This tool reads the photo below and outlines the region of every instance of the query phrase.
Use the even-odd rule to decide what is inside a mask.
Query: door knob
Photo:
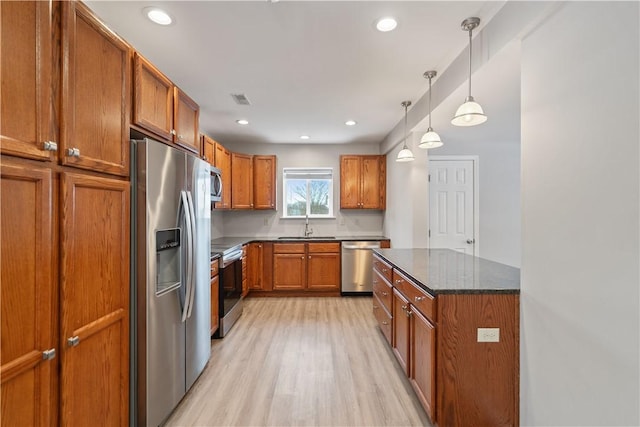
[[[468,244],[473,244],[475,243],[475,239],[467,239],[466,242]]]

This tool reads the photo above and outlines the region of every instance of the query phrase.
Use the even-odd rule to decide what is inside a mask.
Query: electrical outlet
[[[500,328],[477,328],[477,342],[500,342]]]

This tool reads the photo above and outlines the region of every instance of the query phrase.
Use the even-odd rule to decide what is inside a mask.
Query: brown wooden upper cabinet
[[[0,11],[2,56],[1,67],[2,82],[0,151],[4,154],[40,160],[56,161],[69,166],[123,176],[129,175],[129,132],[131,88],[131,47],[101,23],[82,2],[30,2],[2,2]],[[54,90],[54,74],[62,77],[60,115],[55,114],[58,98]],[[53,44],[54,24],[61,25],[62,45]],[[62,13],[61,23],[55,19],[52,6]]]
[[[253,160],[251,155],[236,153],[231,153],[231,209],[253,209]]]
[[[215,203],[214,207],[217,209],[231,209],[231,191],[232,185],[231,162],[231,152],[223,146],[216,142],[214,148],[214,166],[221,170],[222,188],[222,194],[221,201]]]
[[[386,156],[382,155],[342,155],[340,158],[340,205],[341,209],[373,209],[384,210],[386,207]]]
[[[52,2],[0,2],[0,50],[3,54],[0,63],[0,72],[2,92],[0,100],[0,153],[40,160],[54,160],[57,143],[54,134],[52,91],[52,71],[53,61],[52,38]]]
[[[216,141],[206,135],[201,135],[201,148],[202,158],[207,161],[210,165],[215,166],[215,149]]]
[[[62,24],[63,67],[62,76],[62,108],[60,132],[60,159],[62,164],[80,168],[124,176],[129,175],[129,147],[131,51],[130,46],[100,22],[86,6],[80,2],[62,2],[63,19]]]
[[[195,102],[176,86],[158,69],[137,52],[134,61],[134,94],[133,123],[165,140],[172,142],[194,153],[200,154],[200,141],[198,137],[199,117],[199,107]]]
[[[276,167],[277,163],[275,155],[255,155],[253,158],[253,209],[276,209]]]

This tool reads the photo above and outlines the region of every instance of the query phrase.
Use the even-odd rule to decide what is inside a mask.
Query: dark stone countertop
[[[235,246],[253,242],[261,242],[284,243],[299,242],[303,243],[310,242],[337,242],[339,243],[343,241],[374,241],[389,240],[389,238],[382,236],[339,236],[331,237],[313,236],[307,239],[293,236],[284,236],[283,238],[271,236],[238,237],[233,236],[219,238],[211,240],[211,250],[218,253]]]
[[[414,280],[432,295],[445,294],[520,293],[520,269],[511,266],[464,254],[448,249],[374,249],[373,251]]]

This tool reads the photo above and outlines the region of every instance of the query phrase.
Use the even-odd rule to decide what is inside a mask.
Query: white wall
[[[522,204],[521,385],[521,425],[530,426],[639,425],[639,333],[639,263],[639,116],[639,4],[635,2],[568,2],[547,20],[533,30],[522,42]]]
[[[310,223],[314,236],[380,236],[383,230],[383,211],[340,210],[339,201],[340,162],[338,157],[342,154],[379,154],[379,146],[375,144],[323,145],[302,142],[298,145],[288,144],[228,144],[224,146],[232,151],[251,154],[275,154],[277,158],[277,211],[228,211],[220,214],[214,213],[212,220],[214,229],[219,230],[219,234],[211,234],[216,237],[227,236],[299,236],[304,234],[304,219],[282,219],[282,168],[287,167],[333,167],[334,185],[333,191],[335,219],[311,219]]]

